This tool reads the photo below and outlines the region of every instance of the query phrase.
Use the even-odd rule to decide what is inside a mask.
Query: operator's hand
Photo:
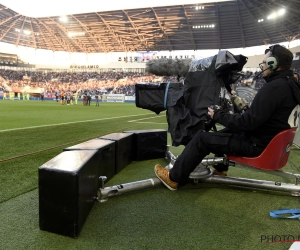
[[[208,107],[208,114],[211,118],[212,120],[214,115],[214,110]]]

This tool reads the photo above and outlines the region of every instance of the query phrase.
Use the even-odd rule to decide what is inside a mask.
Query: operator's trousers
[[[203,131],[198,131],[188,144],[186,146],[182,153],[177,158],[173,167],[170,171],[170,176],[171,180],[183,185],[187,182],[190,174],[201,162],[204,157],[213,152],[216,155],[223,155],[225,154],[230,155],[243,156],[254,157],[260,155],[263,151],[265,147],[258,147],[249,139],[242,133],[227,133],[215,132],[215,133]]]

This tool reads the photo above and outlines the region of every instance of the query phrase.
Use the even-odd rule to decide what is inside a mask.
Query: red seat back
[[[262,169],[269,170],[277,170],[283,168],[287,163],[290,151],[290,146],[291,148],[296,132],[297,127],[291,128],[283,131],[276,135],[271,141],[265,149],[259,156],[255,157],[245,157],[227,155],[228,160],[247,165]]]

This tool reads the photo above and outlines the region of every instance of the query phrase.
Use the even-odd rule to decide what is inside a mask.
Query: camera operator
[[[300,103],[300,89],[299,85],[294,79],[292,70],[290,70],[293,58],[293,53],[281,45],[274,45],[265,51],[265,55],[262,61],[259,65],[266,83],[257,93],[250,107],[242,114],[232,114],[226,113],[220,109],[214,110],[208,107],[208,115],[216,122],[225,126],[228,130],[214,133],[203,131],[198,131],[185,148],[182,153],[177,159],[173,167],[170,171],[157,164],[155,167],[155,173],[165,186],[171,190],[176,190],[178,186],[186,183],[189,176],[206,155],[213,153],[217,155],[222,155],[226,154],[240,156],[254,157],[260,155],[268,144],[278,133],[291,127],[288,122],[290,116]],[[223,175],[227,175],[228,166],[224,165],[215,166],[215,174]]]

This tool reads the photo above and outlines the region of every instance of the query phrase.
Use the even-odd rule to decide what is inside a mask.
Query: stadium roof
[[[231,1],[152,7],[114,10],[79,14],[70,14],[64,19],[59,16],[50,16],[36,18],[22,15],[0,3],[0,41],[7,43],[39,49],[46,49],[56,51],[81,52],[87,53],[145,51],[224,49],[247,47],[291,41],[300,38],[300,0],[237,0]]]
[[[116,10],[120,10],[144,8],[164,6],[174,5],[191,4],[196,4],[215,2],[230,1],[234,0],[151,0],[151,3],[146,1],[126,0],[128,1],[120,0],[106,1],[105,4],[101,1],[89,0],[80,1],[68,0],[53,0],[49,1],[33,0],[19,1],[21,0],[1,0],[1,4],[23,15],[36,18],[40,17],[57,16],[75,14],[79,14],[95,12],[100,12]]]

